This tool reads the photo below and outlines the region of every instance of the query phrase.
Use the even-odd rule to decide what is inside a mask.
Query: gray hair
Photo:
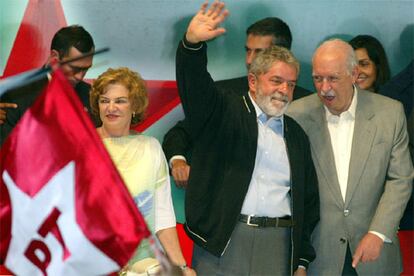
[[[297,75],[299,74],[300,66],[298,61],[291,52],[286,48],[274,45],[264,50],[259,52],[254,59],[249,67],[249,72],[256,76],[267,73],[275,62],[283,62],[294,67],[296,69]]]

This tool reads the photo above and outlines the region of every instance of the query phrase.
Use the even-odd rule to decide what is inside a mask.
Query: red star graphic
[[[50,42],[57,30],[67,25],[61,2],[60,0],[51,1],[39,0],[29,0],[28,4],[18,31],[9,57],[4,72],[3,77],[5,77],[42,66],[45,62],[49,54],[50,48]],[[153,80],[147,82],[149,94],[149,105],[146,118],[142,123],[135,128],[137,131],[142,132],[177,106],[180,102],[175,81],[163,81]]]
[[[10,54],[3,75],[5,77],[42,66],[45,62],[50,52],[50,42],[54,34],[58,30],[62,27],[67,25],[60,0],[52,1],[30,0],[29,1],[19,28]]]

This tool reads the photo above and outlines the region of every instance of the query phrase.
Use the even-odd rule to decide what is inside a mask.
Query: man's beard
[[[259,106],[266,115],[273,117],[278,117],[282,116],[285,112],[289,104],[289,99],[287,95],[284,95],[278,92],[275,92],[270,95],[264,95],[260,89],[257,89],[256,96],[256,102],[258,106]],[[276,106],[274,105],[274,101],[275,99],[279,101],[280,105]]]

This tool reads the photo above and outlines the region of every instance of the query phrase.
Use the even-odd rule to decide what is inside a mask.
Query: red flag
[[[56,71],[46,90],[25,114],[1,148],[0,155],[0,263],[4,263],[8,269],[19,275],[48,274],[52,275],[107,274],[118,270],[130,259],[141,239],[150,235],[146,225],[94,128],[94,127],[73,89],[60,71]]]

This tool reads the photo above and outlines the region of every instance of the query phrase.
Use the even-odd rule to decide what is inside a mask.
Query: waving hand
[[[229,13],[225,8],[225,4],[217,0],[211,4],[210,9],[207,9],[208,5],[208,1],[202,4],[201,8],[198,12],[193,18],[190,23],[187,30],[186,37],[187,41],[191,43],[197,43],[201,41],[206,41],[214,38],[223,34],[226,30],[218,25],[224,22]]]

